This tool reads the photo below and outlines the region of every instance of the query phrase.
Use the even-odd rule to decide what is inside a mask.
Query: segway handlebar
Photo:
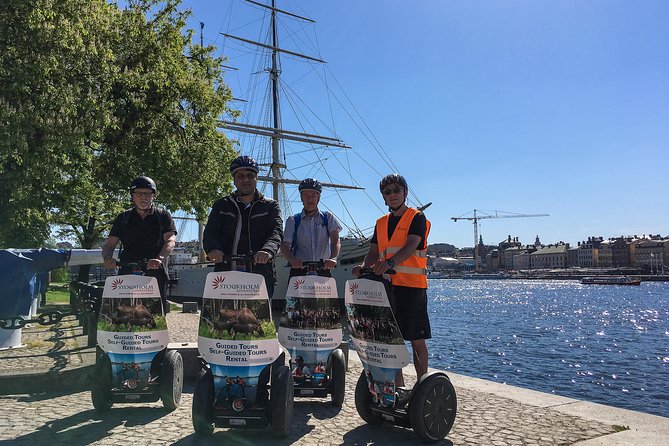
[[[364,276],[375,276],[380,277],[380,276],[374,273],[373,269],[369,267],[364,267],[366,268],[361,268],[359,272],[359,278],[361,278]],[[397,272],[393,269],[387,269],[384,274],[394,274]]]
[[[112,258],[116,266],[116,269],[127,267],[131,269],[132,274],[143,275],[143,271],[147,268],[148,260],[145,259],[140,261],[132,262],[122,262],[114,258]],[[107,270],[108,272],[116,270],[114,269],[110,270]]]
[[[320,270],[324,270],[325,268],[325,263],[323,259],[321,259],[317,261],[304,261],[302,262],[303,268],[307,268],[307,272],[316,272]]]
[[[144,271],[148,268],[148,262],[147,258],[142,260],[133,262],[126,262],[116,261],[117,267],[118,269],[125,268],[130,268],[131,274],[136,275],[144,275]]]
[[[252,272],[254,260],[254,252],[248,252],[243,254],[236,254],[228,256],[224,256],[223,262],[228,262],[236,264],[234,270]]]

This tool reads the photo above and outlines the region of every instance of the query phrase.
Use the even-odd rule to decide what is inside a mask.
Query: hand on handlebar
[[[222,263],[225,257],[223,252],[221,250],[217,249],[213,249],[207,253],[207,258],[214,263],[219,264],[217,263]]]
[[[324,268],[327,269],[334,269],[337,265],[337,263],[335,259],[328,259],[324,260]]]
[[[391,269],[391,268],[387,261],[385,260],[379,260],[373,265],[371,267],[375,275],[383,275],[387,271]]]
[[[104,266],[105,270],[110,271],[114,270],[117,268],[117,264],[118,262],[112,257],[107,256],[104,260]]]
[[[152,270],[161,268],[163,265],[163,261],[158,258],[148,259],[146,268]]]
[[[254,264],[264,264],[268,263],[271,259],[270,253],[260,250],[255,253],[254,258]]]

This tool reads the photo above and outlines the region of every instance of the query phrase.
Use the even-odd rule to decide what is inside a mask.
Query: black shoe
[[[411,394],[411,390],[402,387],[398,387],[395,394],[396,400],[396,406],[404,406],[409,401]]]

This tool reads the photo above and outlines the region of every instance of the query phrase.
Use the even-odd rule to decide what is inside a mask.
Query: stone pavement
[[[269,431],[230,431],[217,429],[211,438],[204,440],[194,434],[191,420],[192,384],[186,386],[179,409],[167,414],[160,402],[140,405],[116,404],[109,412],[100,414],[92,408],[89,390],[93,349],[85,347],[85,338],[75,321],[65,321],[55,326],[23,328],[25,348],[0,351],[0,387],[6,395],[0,397],[0,444],[15,445],[156,445],[257,444],[319,446],[340,444],[361,445],[381,444],[385,446],[412,444],[418,441],[411,430],[388,425],[370,426],[362,421],[356,412],[353,392],[361,367],[356,355],[351,353],[344,406],[339,409],[320,399],[296,399],[291,434],[287,439],[275,439]],[[638,445],[669,444],[669,419],[527,390],[449,373],[457,392],[458,414],[454,426],[444,444],[467,445],[550,445],[557,444],[612,445],[633,444]],[[183,343],[196,341],[197,315],[172,312],[168,316],[171,341]],[[411,366],[404,373],[412,374]]]

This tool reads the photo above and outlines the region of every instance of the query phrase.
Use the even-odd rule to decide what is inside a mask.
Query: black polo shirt
[[[138,214],[136,208],[121,213],[114,221],[109,235],[120,238],[122,245],[120,256],[121,263],[136,262],[156,258],[159,254],[164,244],[163,233],[170,232],[176,233],[176,228],[170,213],[166,210],[153,206],[147,216],[143,220]]]
[[[425,215],[421,212],[414,217],[411,223],[408,231],[408,235],[418,235],[421,239],[417,249],[423,249],[425,246],[425,235],[427,228],[427,223]],[[392,238],[392,236],[402,216],[397,217],[391,213],[389,218],[388,227],[388,239]],[[377,236],[377,227],[375,226],[372,238],[370,242],[378,245]]]

